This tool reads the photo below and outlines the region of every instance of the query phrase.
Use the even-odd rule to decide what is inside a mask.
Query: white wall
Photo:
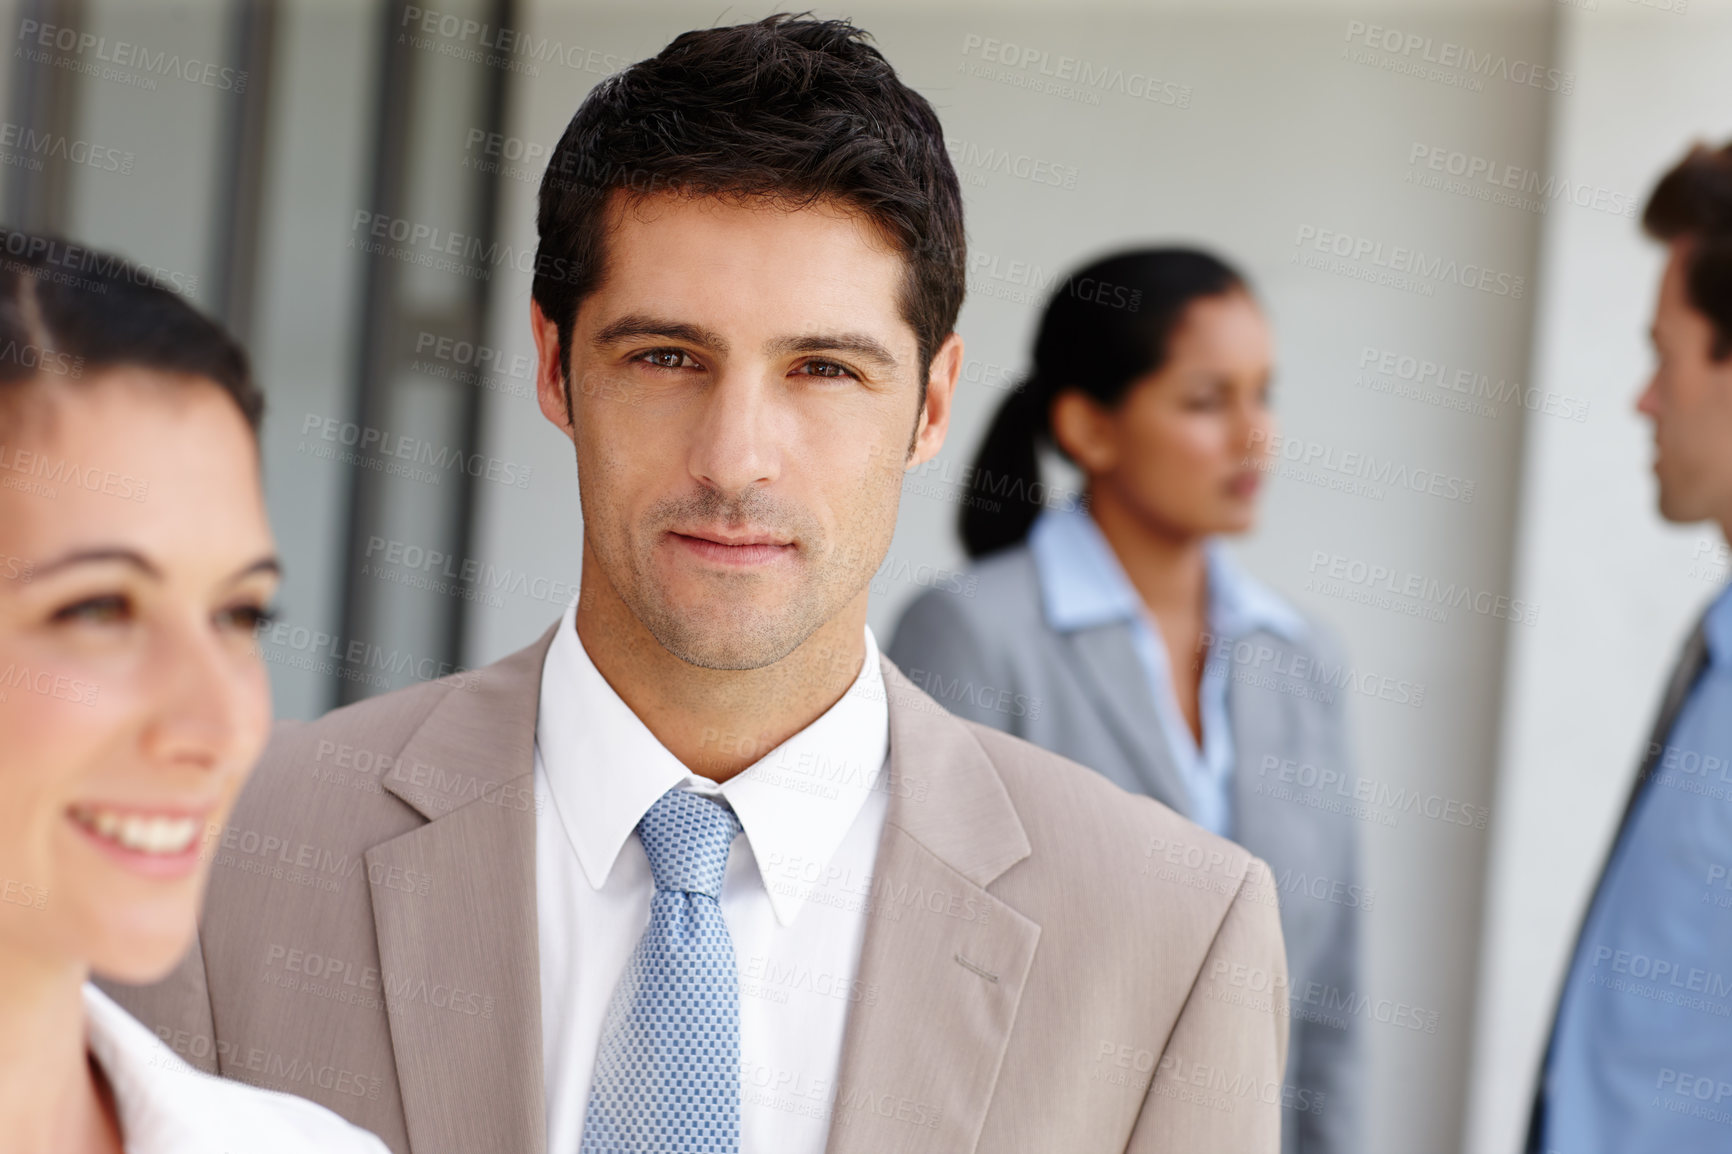
[[[1511,645],[1490,867],[1467,1150],[1493,1152],[1519,1149],[1554,1002],[1570,946],[1622,809],[1667,674],[1691,620],[1726,574],[1712,564],[1719,533],[1707,526],[1667,527],[1655,514],[1650,426],[1631,407],[1652,366],[1647,336],[1664,250],[1642,238],[1637,222],[1575,211],[1546,218],[1533,361],[1536,384],[1590,398],[1593,416],[1583,425],[1537,420],[1528,427],[1516,559],[1517,589],[1546,607],[1539,629],[1518,631]],[[1598,7],[1561,12],[1560,58],[1581,77],[1577,93],[1555,109],[1550,168],[1644,197],[1693,139],[1723,143],[1732,133],[1732,5],[1690,0],[1683,12],[1621,0],[1599,0]]]
[[[1408,684],[1409,705],[1357,694],[1351,701],[1362,773],[1391,792],[1490,807],[1506,620],[1457,605],[1439,622],[1306,589],[1319,552],[1483,593],[1487,610],[1507,593],[1524,413],[1518,403],[1482,398],[1473,413],[1433,404],[1456,395],[1424,382],[1412,398],[1358,384],[1365,349],[1388,351],[1511,383],[1525,383],[1536,252],[1542,221],[1592,209],[1504,206],[1409,182],[1431,170],[1409,162],[1416,144],[1532,171],[1544,168],[1546,121],[1572,97],[1489,77],[1480,89],[1391,71],[1412,58],[1379,50],[1344,59],[1351,21],[1388,26],[1521,65],[1551,62],[1551,5],[1523,4],[1236,10],[1031,5],[1003,10],[956,6],[854,5],[847,13],[872,32],[898,71],[937,105],[966,187],[974,270],[961,324],[970,362],[949,447],[906,488],[891,559],[956,564],[954,484],[1002,390],[1022,367],[1045,286],[1075,262],[1126,242],[1193,241],[1213,246],[1243,265],[1266,299],[1279,339],[1278,411],[1299,450],[1367,453],[1394,469],[1437,471],[1471,502],[1390,486],[1370,495],[1327,487],[1339,475],[1289,471],[1273,479],[1262,530],[1241,549],[1252,568],[1342,635],[1363,671]],[[1420,1152],[1458,1149],[1466,1088],[1486,834],[1385,805],[1363,828],[1376,903],[1367,917],[1370,975],[1363,995],[1433,1013],[1436,1033],[1371,1022],[1370,1149]],[[536,463],[536,484],[526,492],[487,486],[479,516],[482,556],[502,567],[575,581],[579,530],[571,450],[524,396],[489,394],[488,451]],[[526,13],[529,30],[628,62],[650,54],[683,29],[754,18],[768,6],[659,9],[541,4]],[[1424,278],[1420,293],[1296,264],[1305,229],[1336,231],[1383,247],[1420,249],[1442,269],[1476,264],[1502,274],[1505,295]],[[1028,89],[1040,66],[1008,68],[981,60],[987,38],[1034,50],[1157,77],[1171,105],[1107,91],[1093,103]],[[550,146],[598,74],[546,67],[514,89],[513,135]],[[486,661],[534,637],[558,607],[521,596],[472,615],[469,660]],[[492,338],[508,354],[529,354],[526,277],[498,292]],[[981,165],[988,149],[1026,155],[1075,173],[1074,188],[1047,186]],[[533,244],[533,181],[508,182],[505,238]],[[887,580],[871,614],[882,640],[916,585]],[[1562,618],[1548,601],[1538,620]]]

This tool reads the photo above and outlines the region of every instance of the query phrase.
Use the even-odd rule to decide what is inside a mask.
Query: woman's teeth
[[[75,807],[72,811],[73,819],[98,836],[134,852],[167,855],[182,853],[190,846],[199,832],[200,822],[192,817],[151,816],[103,808]]]

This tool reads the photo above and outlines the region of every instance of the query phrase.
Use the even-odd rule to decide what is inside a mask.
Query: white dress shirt
[[[301,1098],[211,1076],[193,1069],[142,1025],[90,983],[83,986],[87,1046],[112,1088],[125,1154],[343,1154],[390,1154],[378,1137],[356,1127],[321,1106]]]
[[[719,903],[734,946],[740,986],[741,1152],[821,1154],[826,1141],[849,1008],[878,998],[856,980],[878,841],[887,809],[888,712],[875,637],[867,628],[863,666],[851,688],[823,715],[721,786],[693,774],[658,741],[594,667],[576,631],[574,598],[547,653],[542,676],[534,768],[537,899],[548,1151],[575,1154],[581,1141],[596,1054],[608,1004],[647,923],[655,884],[635,827],[653,803],[670,788],[686,788],[727,802],[745,831],[733,843]],[[729,750],[751,749],[751,734],[701,734]]]

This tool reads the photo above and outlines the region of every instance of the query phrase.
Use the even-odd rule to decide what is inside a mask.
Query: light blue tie
[[[581,1144],[581,1154],[736,1154],[739,1147],[739,1026],[737,971],[733,945],[718,903],[732,840],[743,828],[733,811],[696,793],[671,789],[655,802],[637,826],[656,884],[649,923],[612,997],[602,1031]]]

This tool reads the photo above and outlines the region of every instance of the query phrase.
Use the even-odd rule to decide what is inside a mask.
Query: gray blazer
[[[1237,840],[1272,868],[1291,977],[1291,1037],[1283,1111],[1283,1154],[1356,1154],[1360,1147],[1363,990],[1360,974],[1361,915],[1376,895],[1360,886],[1356,821],[1350,814],[1353,787],[1305,788],[1303,766],[1336,770],[1345,782],[1354,782],[1341,698],[1346,691],[1328,680],[1340,666],[1334,646],[1313,625],[1310,644],[1298,648],[1267,632],[1253,633],[1245,660],[1232,662],[1228,693],[1235,757],[1233,801]],[[1044,617],[1038,569],[1027,546],[995,552],[969,573],[920,595],[904,613],[887,652],[909,678],[958,715],[1016,735],[1095,769],[1127,790],[1153,797],[1182,814],[1190,812],[1189,796],[1168,749],[1127,624],[1118,623],[1061,634]]]
[[[1267,868],[1237,847],[1049,752],[948,714],[883,661],[889,718],[888,809],[874,868],[858,978],[880,998],[850,1007],[830,1112],[827,1154],[1035,1154],[1271,1154],[1277,1147],[1288,1024],[1262,992],[1287,980],[1278,915],[1250,880]],[[177,970],[155,987],[108,987],[118,1000],[199,1068],[308,1097],[380,1135],[395,1154],[544,1154],[545,1130],[532,774],[539,685],[552,628],[537,643],[493,665],[360,702],[308,724],[282,723],[220,838],[197,941]],[[1193,846],[1201,865],[1176,871],[1155,868],[1171,845]]]

